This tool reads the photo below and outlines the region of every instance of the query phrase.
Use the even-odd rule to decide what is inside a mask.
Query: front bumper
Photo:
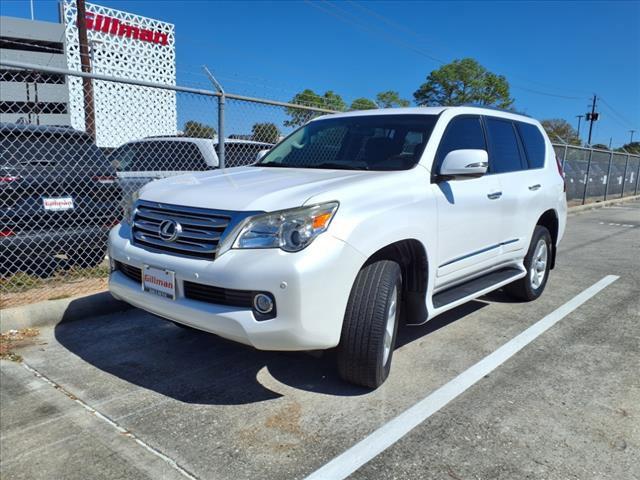
[[[116,226],[111,232],[109,240],[109,254],[111,259],[139,268],[148,265],[174,271],[176,282],[176,300],[167,299],[142,291],[141,285],[117,270],[110,275],[109,287],[113,296],[159,316],[263,350],[309,350],[333,348],[339,343],[345,309],[354,279],[366,258],[352,247],[326,233],[319,236],[308,248],[296,253],[289,253],[276,249],[230,250],[213,261],[152,252],[133,245],[129,239],[130,230],[127,224]],[[231,289],[263,291],[270,292],[275,298],[277,316],[269,320],[256,320],[251,309],[221,305],[185,298],[183,284],[184,280]]]

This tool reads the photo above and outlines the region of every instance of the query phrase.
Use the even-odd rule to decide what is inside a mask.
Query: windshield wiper
[[[357,165],[359,166],[349,164],[334,162],[326,162],[318,164],[312,165],[305,167],[306,168],[332,169],[353,170],[367,170],[369,169],[366,164],[362,165]]]
[[[325,162],[323,163],[316,164],[310,165],[303,165],[283,164],[275,163],[255,164],[252,166],[261,167],[272,167],[287,168],[310,169],[330,169],[353,170],[369,170],[367,164],[358,166],[343,163],[333,162]]]

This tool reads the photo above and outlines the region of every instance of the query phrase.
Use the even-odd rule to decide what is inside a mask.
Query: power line
[[[609,110],[621,120],[626,123],[626,126],[632,127],[633,123],[626,118],[626,117],[621,114],[608,103],[603,97],[599,97],[602,102],[607,106]]]
[[[371,28],[372,24],[365,24],[361,21],[357,22],[345,17],[345,13],[355,18],[355,15],[342,8],[338,7],[327,0],[323,4],[328,5],[343,13],[342,15],[319,6],[316,2],[305,0],[305,2],[322,11],[325,13],[333,16],[344,22],[353,24],[366,31],[372,34]],[[360,8],[370,15],[381,19],[386,23],[409,33],[418,38],[426,39],[427,38],[403,25],[389,19],[383,15],[354,1],[350,0],[350,3]],[[389,41],[405,48],[407,48],[441,64],[445,64],[445,61],[430,54],[421,49],[389,35],[388,33],[383,31],[383,35],[387,37]],[[513,87],[539,95],[570,100],[581,100],[584,96],[572,96],[553,93],[532,89],[518,84],[510,83]],[[532,83],[537,83],[544,86],[544,84],[526,79]],[[522,78],[516,75],[511,74],[511,77]],[[376,32],[372,32],[376,35],[380,34]],[[373,28],[379,29],[378,26]]]
[[[392,36],[385,32],[373,32],[371,26],[353,20],[339,13],[326,8],[310,0],[305,0],[305,3],[313,7],[346,23],[354,25],[360,29],[365,31],[371,34],[385,37],[386,41],[410,50],[422,56],[440,64],[446,63],[445,61],[431,55],[427,52]],[[323,4],[329,5],[335,10],[344,11],[334,5],[324,2]]]

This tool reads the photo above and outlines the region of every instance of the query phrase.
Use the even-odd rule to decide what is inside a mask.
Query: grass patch
[[[52,284],[58,286],[62,283],[70,283],[85,279],[102,278],[106,278],[109,273],[109,269],[108,265],[100,265],[95,267],[87,268],[72,267],[67,269],[60,269],[53,272],[51,276],[46,277],[20,272],[14,274],[0,279],[0,293],[18,293],[30,290],[36,288],[42,288]]]

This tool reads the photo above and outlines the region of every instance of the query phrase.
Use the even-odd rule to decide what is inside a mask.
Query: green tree
[[[324,95],[320,95],[310,89],[305,89],[294,96],[290,103],[336,111],[342,111],[346,110],[347,106],[341,96],[332,91],[325,92]],[[293,107],[287,107],[286,112],[291,119],[285,120],[284,125],[288,127],[294,127],[303,125],[310,119],[316,115],[313,111],[305,110]]]
[[[470,58],[456,60],[431,72],[425,81],[414,94],[415,102],[421,106],[476,104],[507,109],[511,108],[514,102],[510,95],[509,83],[504,76],[495,74],[489,71],[475,60]]]
[[[625,151],[632,154],[640,154],[640,141],[636,141],[634,142],[628,143],[622,146],[618,151],[622,151],[623,152]]]
[[[609,150],[608,146],[604,144],[598,143],[593,145],[592,144],[591,148],[596,149],[605,150]]]
[[[377,109],[378,107],[375,102],[369,99],[365,98],[357,98],[351,103],[350,110],[360,110]]]
[[[270,143],[277,143],[280,136],[279,128],[273,123],[255,123],[252,128],[252,136],[253,140],[261,142]]]
[[[581,142],[575,129],[564,119],[549,119],[541,121],[541,123],[552,143],[556,143],[561,140],[571,145],[580,146]]]
[[[210,126],[193,120],[188,120],[190,121],[185,122],[183,130],[184,132],[184,136],[190,137],[205,138],[214,138],[216,135],[216,129]]]
[[[376,103],[382,108],[407,107],[411,104],[409,101],[401,98],[398,92],[390,90],[388,91],[381,92],[376,95]]]

